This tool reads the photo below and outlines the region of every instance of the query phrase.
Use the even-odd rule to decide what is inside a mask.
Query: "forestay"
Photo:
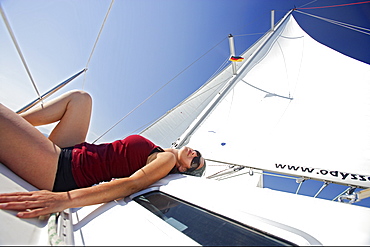
[[[217,75],[209,80],[201,87],[177,106],[172,109],[159,119],[140,133],[143,135],[152,140],[159,145],[166,147],[178,140],[181,135],[189,129],[189,127],[201,114],[205,110],[214,102],[217,97],[233,80],[233,70],[231,64]],[[260,38],[253,46],[243,53],[243,57],[249,57],[257,51],[272,36],[272,33],[268,32]],[[241,63],[235,63],[237,69],[240,69],[246,62]]]
[[[370,66],[339,53],[315,41],[299,27],[293,16],[289,15],[276,29],[271,36],[271,30],[249,50],[242,55],[246,59],[239,68],[237,75],[233,77],[230,67],[223,71],[220,75],[204,85],[200,90],[186,100],[167,115],[142,133],[161,145],[167,146],[198,123],[193,122],[202,110],[207,111],[207,105],[214,105],[207,117],[184,144],[201,149],[206,158],[300,176],[304,176],[363,187],[370,187],[370,113]],[[214,104],[221,94],[222,100]],[[168,131],[168,126],[175,128]],[[225,87],[228,92],[223,93]]]

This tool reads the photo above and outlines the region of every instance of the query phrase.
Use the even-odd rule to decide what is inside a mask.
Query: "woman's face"
[[[185,172],[189,169],[191,168],[191,163],[193,159],[193,158],[198,156],[198,153],[194,150],[188,147],[183,147],[179,150],[178,155],[178,161],[176,165],[179,172]],[[201,168],[204,164],[204,159],[205,158],[201,157],[199,166],[197,169]]]

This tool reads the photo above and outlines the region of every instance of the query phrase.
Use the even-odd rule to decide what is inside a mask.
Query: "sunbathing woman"
[[[205,167],[205,160],[198,151],[185,147],[178,149],[163,149],[142,136],[135,135],[110,143],[97,145],[86,143],[85,141],[90,121],[92,102],[90,95],[85,92],[75,90],[67,93],[41,106],[37,107],[19,115],[0,104],[0,161],[15,173],[39,189],[41,191],[8,193],[0,194],[0,209],[19,210],[18,217],[29,218],[61,211],[65,209],[101,203],[125,197],[146,188],[150,185],[169,174],[178,172],[196,175],[203,174]],[[60,121],[47,138],[34,127],[55,122]],[[104,181],[111,181],[107,183],[99,183]]]

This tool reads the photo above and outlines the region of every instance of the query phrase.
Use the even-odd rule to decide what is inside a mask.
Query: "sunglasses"
[[[197,154],[197,156],[193,158],[191,162],[191,166],[187,171],[187,172],[191,172],[197,169],[200,165],[200,160],[201,156],[202,156],[200,152],[196,150],[194,150]]]

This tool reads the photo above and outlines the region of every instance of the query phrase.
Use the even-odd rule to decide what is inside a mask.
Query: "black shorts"
[[[54,192],[63,192],[79,188],[76,183],[73,176],[72,171],[71,165],[72,163],[72,153],[73,147],[68,147],[70,148],[62,148],[59,157],[57,170],[54,184],[53,189]]]

